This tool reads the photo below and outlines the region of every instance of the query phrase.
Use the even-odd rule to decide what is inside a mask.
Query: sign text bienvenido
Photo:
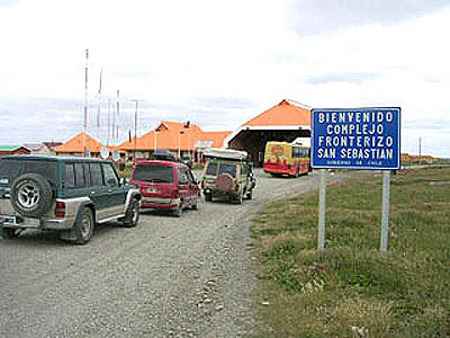
[[[400,108],[352,108],[348,109],[312,109],[312,167],[318,169],[336,168],[359,169],[388,169],[392,170],[400,168]]]

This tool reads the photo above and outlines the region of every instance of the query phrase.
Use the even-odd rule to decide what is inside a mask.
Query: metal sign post
[[[390,170],[385,170],[387,171],[383,171],[383,175],[382,206],[381,232],[380,247],[380,251],[387,251],[388,247],[388,243],[389,221],[390,197]]]
[[[384,170],[383,179],[383,196],[381,238],[380,250],[387,251],[389,212],[389,197],[390,170],[396,170],[400,168],[400,108],[378,107],[369,108],[329,109],[312,109],[311,166],[315,169],[322,169],[320,177],[319,213],[318,232],[318,250],[324,250],[325,244],[325,208],[326,186],[324,169],[357,169]]]
[[[325,169],[320,170],[319,193],[319,206],[318,229],[318,250],[324,250],[325,246],[325,234],[326,212],[326,184]]]

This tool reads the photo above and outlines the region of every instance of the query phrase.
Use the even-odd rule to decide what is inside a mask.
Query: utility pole
[[[423,138],[419,137],[419,166],[423,165],[422,164],[422,139]]]
[[[115,123],[116,121],[115,129],[116,127],[116,132],[115,136],[117,141],[119,137],[119,111],[120,103],[119,98],[120,92],[121,91],[117,90],[116,97],[116,116]]]
[[[83,130],[82,141],[83,147],[83,152],[82,157],[86,156],[86,134],[88,115],[88,67],[89,51],[87,48],[85,51],[85,61],[86,59],[85,68],[85,86],[84,107],[84,113]]]
[[[98,95],[98,99],[97,116],[97,127],[100,128],[100,116],[101,104],[101,100],[102,82],[102,76],[103,70],[101,67],[100,77],[99,86]]]
[[[138,111],[138,105],[140,100],[136,99],[130,100],[134,102],[135,102],[135,113],[134,122],[135,126],[134,141],[134,160],[136,164],[136,159],[137,141],[137,129]]]
[[[180,161],[181,157],[181,134],[184,134],[184,131],[180,129],[179,131],[178,140],[178,158]]]
[[[108,99],[108,106],[107,125],[108,126],[107,133],[107,146],[109,146],[110,132],[110,113],[111,101],[112,100]]]

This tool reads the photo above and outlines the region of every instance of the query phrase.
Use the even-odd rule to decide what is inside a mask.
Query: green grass
[[[318,197],[317,193],[306,194],[290,200],[273,203],[255,220],[252,230],[258,260],[256,266],[259,283],[254,296],[254,304],[260,325],[257,337],[357,337],[353,331],[357,328],[367,330],[366,337],[450,337],[450,168],[403,171],[391,176],[391,199],[389,251],[383,254],[379,251],[382,177],[361,181],[348,181],[327,189],[326,249],[322,254],[317,251],[317,217]]]

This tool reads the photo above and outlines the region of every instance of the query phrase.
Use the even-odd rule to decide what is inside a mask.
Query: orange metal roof
[[[309,108],[303,105],[290,100],[283,100],[277,105],[265,111],[254,118],[242,125],[244,126],[288,126],[311,125],[311,112]]]
[[[178,150],[179,146],[181,150],[194,150],[196,141],[213,141],[213,147],[221,147],[224,139],[231,133],[229,132],[205,132],[198,126],[194,124],[190,124],[188,128],[182,123],[170,121],[163,121],[158,127],[142,136],[137,138],[136,143],[134,136],[131,141],[127,140],[117,147],[121,150],[131,150],[145,151],[154,150],[155,146],[154,145],[156,138],[156,145],[158,149]]]
[[[222,148],[223,143],[226,137],[232,133],[231,131],[223,131],[225,132],[219,131],[215,131],[213,132],[204,132],[203,135],[202,141],[211,141],[213,142],[211,146],[211,147],[216,148]]]
[[[83,133],[80,133],[62,145],[53,150],[57,153],[83,153],[83,135],[85,135],[85,141],[86,149],[93,153],[100,153],[102,145],[96,140],[87,134]]]

